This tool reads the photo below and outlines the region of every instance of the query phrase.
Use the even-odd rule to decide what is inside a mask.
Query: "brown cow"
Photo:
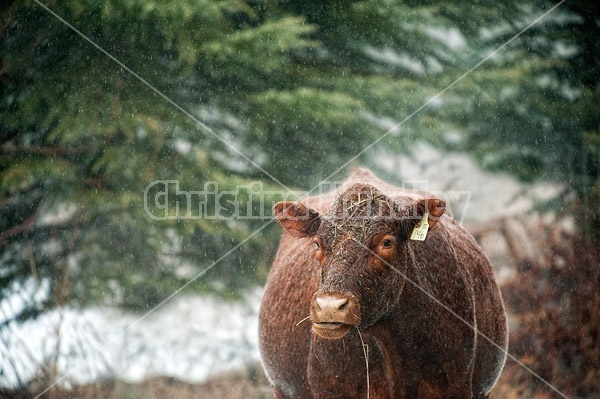
[[[359,169],[350,176],[337,193],[308,198],[301,202],[280,202],[275,205],[274,212],[285,231],[273,266],[268,278],[260,312],[260,347],[264,368],[274,388],[275,398],[486,398],[501,373],[506,358],[507,328],[502,299],[489,262],[470,234],[445,213],[445,201],[420,196],[389,185],[376,178],[370,171]],[[411,235],[416,226],[421,226],[424,218],[430,226],[423,241],[412,240]]]

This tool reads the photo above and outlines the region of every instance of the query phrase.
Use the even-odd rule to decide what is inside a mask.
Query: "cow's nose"
[[[360,325],[360,306],[357,299],[354,295],[349,294],[323,293],[314,295],[311,301],[310,317],[313,324],[313,331],[323,338],[333,339],[337,339],[343,336],[348,332],[350,328]]]
[[[316,300],[315,300],[318,310],[340,311],[344,309],[344,308],[348,303],[348,297],[337,297],[329,295],[324,295],[322,296],[317,296]]]
[[[357,325],[360,319],[360,315],[358,303],[356,299],[353,295],[345,294],[334,294],[329,293],[325,294],[319,294],[314,296],[311,308],[311,316],[313,323],[340,323],[352,325]]]

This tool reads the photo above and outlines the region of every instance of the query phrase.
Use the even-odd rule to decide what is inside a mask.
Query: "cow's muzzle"
[[[321,337],[329,339],[337,339],[341,338],[347,334],[351,328],[358,326],[360,323],[360,314],[359,305],[354,295],[348,294],[317,294],[313,295],[311,306],[311,318],[313,331]]]

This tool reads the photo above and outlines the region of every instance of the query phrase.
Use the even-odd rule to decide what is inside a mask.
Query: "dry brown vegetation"
[[[52,389],[42,395],[40,399],[192,399],[218,399],[249,398],[260,399],[272,397],[271,389],[263,373],[260,365],[253,365],[242,371],[228,373],[215,376],[205,383],[193,384],[173,378],[161,376],[148,379],[141,383],[136,384],[113,380],[107,380],[84,386],[79,386],[72,389]],[[21,391],[17,392],[0,392],[0,399],[29,399],[36,396],[36,392]]]
[[[503,287],[505,302],[513,321],[509,349],[510,353],[565,395],[572,398],[600,398],[600,249],[597,243],[581,237],[569,237],[555,231],[547,236],[547,256],[536,259],[524,259],[518,266],[517,276]],[[497,398],[560,398],[559,394],[514,361],[508,360],[502,379],[495,393]]]

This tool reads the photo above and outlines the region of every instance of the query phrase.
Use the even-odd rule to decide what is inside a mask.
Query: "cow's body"
[[[383,258],[366,249],[374,239],[366,232],[364,245],[349,232],[346,238],[341,237],[346,224],[337,225],[334,239],[325,237],[315,246],[331,252],[316,258],[311,237],[321,235],[328,228],[323,221],[318,234],[310,224],[299,233],[296,225],[286,225],[286,208],[280,206],[275,212],[290,233],[283,232],[279,249],[267,282],[260,313],[260,349],[265,370],[274,388],[276,398],[366,398],[368,381],[370,398],[485,398],[497,380],[504,364],[507,341],[506,321],[501,296],[489,263],[470,234],[444,213],[423,242],[405,240],[399,232],[392,256],[385,252],[392,244],[387,239],[378,247]],[[337,192],[375,187],[401,209],[411,206],[419,197],[384,183],[366,170],[357,170]],[[308,208],[317,211],[322,220],[327,220],[323,215],[332,215],[331,206],[340,200],[333,193],[301,201]],[[367,254],[347,254],[363,248]],[[365,351],[368,355],[368,380],[366,370]],[[346,275],[357,274],[345,284]],[[359,329],[366,347],[363,351]],[[369,186],[353,186],[357,182]],[[350,314],[341,314],[351,307]]]

